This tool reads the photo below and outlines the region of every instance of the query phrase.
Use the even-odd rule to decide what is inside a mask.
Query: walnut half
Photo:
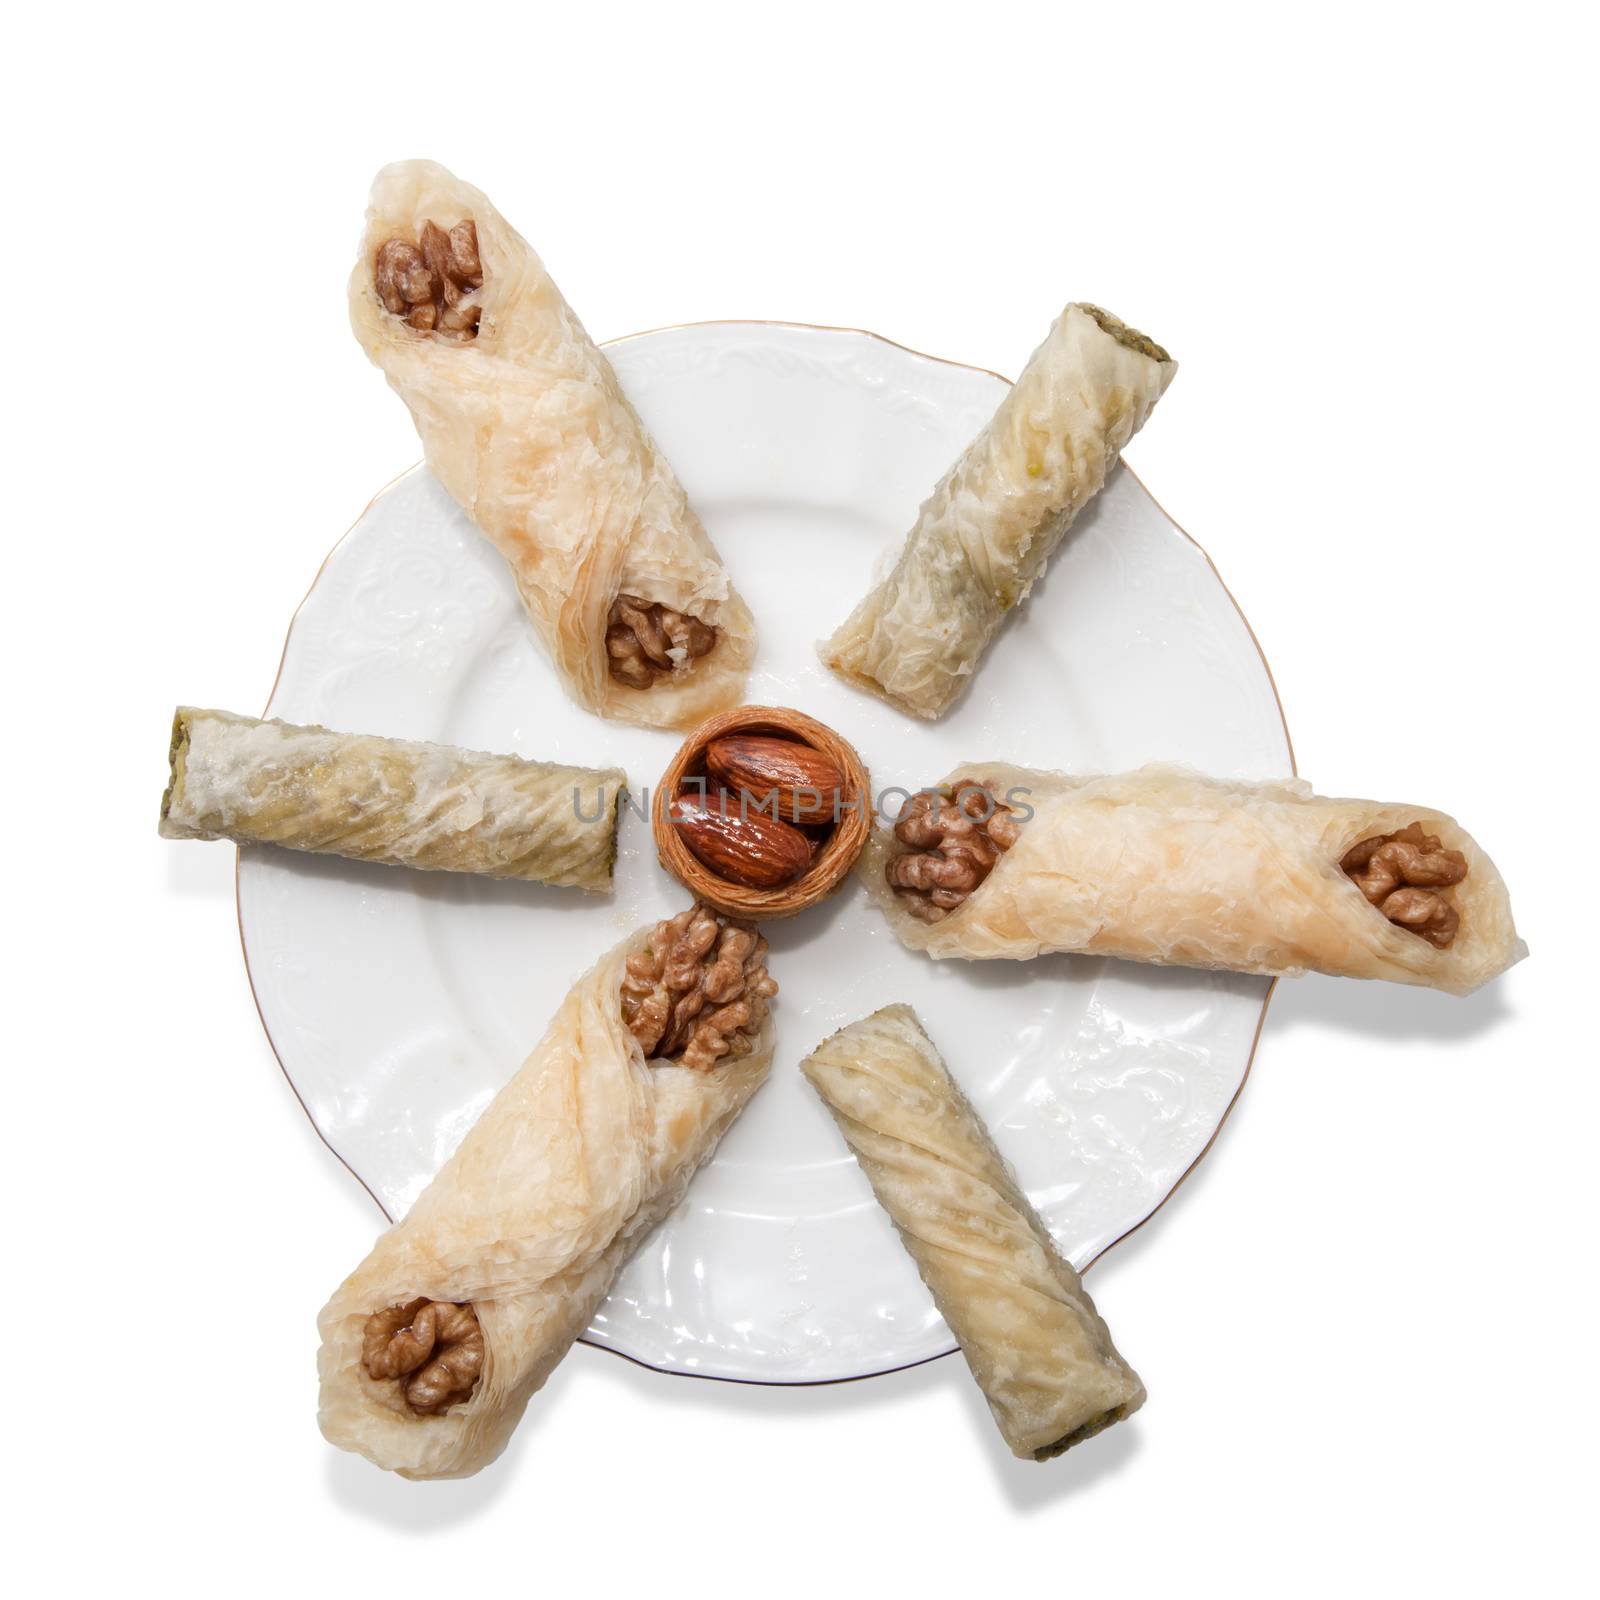
[[[993,783],[959,779],[946,792],[919,791],[892,830],[897,841],[908,848],[889,862],[886,877],[913,915],[927,922],[938,922],[958,906],[987,878],[1002,853],[1016,843],[1019,827],[1010,808],[999,800]]]
[[[425,222],[418,243],[394,236],[380,246],[374,261],[375,287],[386,309],[420,332],[430,332],[462,342],[477,336],[482,307],[473,296],[483,286],[484,276],[479,254],[475,223],[469,219],[453,226],[448,233],[430,220]]]
[[[613,603],[608,614],[606,640],[610,674],[614,680],[630,688],[648,689],[657,681],[710,652],[717,640],[717,629],[697,618],[633,595],[622,594]]]
[[[1350,847],[1339,864],[1363,895],[1391,921],[1444,950],[1451,944],[1459,928],[1459,912],[1437,891],[1463,881],[1469,869],[1463,852],[1443,848],[1439,837],[1426,833],[1419,821],[1398,831],[1365,839]]]
[[[620,994],[623,1019],[647,1058],[667,1059],[695,1070],[710,1071],[722,1057],[737,1059],[750,1054],[778,987],[764,966],[768,943],[754,930],[698,905],[656,925],[646,948],[628,957]]]
[[[468,1398],[481,1375],[485,1340],[473,1306],[421,1299],[389,1307],[370,1316],[363,1329],[363,1363],[374,1380],[400,1379],[402,1393],[413,1411],[430,1415]]]

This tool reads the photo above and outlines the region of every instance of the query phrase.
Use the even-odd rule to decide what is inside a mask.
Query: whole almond
[[[787,821],[813,824],[836,820],[836,803],[843,798],[846,777],[825,753],[795,741],[768,736],[732,735],[711,741],[706,757],[709,774],[737,796],[741,792],[748,798],[747,810],[758,807]]]
[[[812,860],[812,847],[805,836],[787,823],[741,806],[739,794],[713,790],[709,795],[685,794],[674,799],[669,808],[669,817],[689,851],[719,878],[747,888],[770,889],[789,883],[806,871]]]

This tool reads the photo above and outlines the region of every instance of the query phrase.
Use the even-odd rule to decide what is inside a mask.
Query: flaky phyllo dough
[[[988,783],[1002,800],[1015,795],[1015,838],[959,904],[928,921],[913,891],[891,887],[887,873],[908,848],[887,828],[874,832],[859,869],[902,943],[940,959],[1027,959],[1049,952],[1078,952],[1146,962],[1293,976],[1311,970],[1342,976],[1386,979],[1464,994],[1501,972],[1527,953],[1515,930],[1505,884],[1488,856],[1451,817],[1424,807],[1316,796],[1302,780],[1218,780],[1173,766],[1153,765],[1121,776],[1075,777],[992,762],[966,763],[945,782]],[[1388,919],[1341,865],[1353,846],[1420,824],[1466,869],[1458,880],[1436,892],[1458,919],[1446,948]]]
[[[354,734],[191,707],[176,710],[169,752],[170,781],[161,804],[160,831],[163,837],[263,844],[426,870],[454,871],[603,891],[611,887],[618,813],[627,778],[620,769],[586,769],[434,744]]]
[[[843,678],[922,718],[936,718],[962,694],[1007,614],[1022,602],[1079,511],[1103,486],[1123,447],[1141,427],[1177,370],[1162,348],[1097,307],[1074,303],[1067,306],[991,419],[922,505],[894,567],[819,649],[824,661]]]
[[[529,1400],[589,1322],[619,1270],[648,1232],[669,1213],[769,1069],[774,1042],[767,1013],[746,1054],[701,1071],[646,1057],[622,1017],[620,998],[629,956],[648,951],[653,930],[641,930],[579,979],[532,1054],[489,1106],[403,1220],[388,1231],[320,1313],[320,1427],[331,1442],[411,1478],[451,1477],[474,1473],[499,1455]],[[467,1398],[433,1414],[417,1414],[397,1381],[369,1376],[362,1350],[371,1315],[423,1300],[473,1308],[482,1333],[482,1364]]]
[[[961,1348],[1009,1447],[1018,1457],[1047,1460],[1134,1412],[1146,1399],[1143,1384],[1118,1351],[1076,1272],[1059,1251],[909,1006],[894,1004],[830,1036],[802,1064],[802,1070],[827,1105]]]
[[[413,161],[387,166],[375,180],[349,297],[357,339],[410,409],[432,471],[507,559],[531,620],[571,697],[599,715],[652,726],[682,727],[738,703],[754,649],[754,624],[670,466],[650,438],[606,361],[532,250],[481,193],[433,162]],[[429,223],[446,233],[467,221],[475,226],[479,285],[464,298],[480,313],[474,334],[423,331],[385,305],[376,279],[379,252],[392,240],[418,241]],[[633,687],[614,676],[607,634],[620,626],[612,608],[640,601],[672,610],[678,623],[715,629],[715,642],[703,655],[655,631],[663,670],[637,659],[646,687]]]

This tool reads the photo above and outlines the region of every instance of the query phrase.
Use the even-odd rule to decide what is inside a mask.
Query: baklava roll
[[[834,1034],[807,1057],[801,1068],[833,1116],[958,1342],[1011,1451],[1020,1458],[1045,1461],[1133,1413],[1146,1399],[1143,1384],[1119,1353],[1075,1270],[1062,1256],[909,1006],[894,1004]]]
[[[922,718],[935,719],[960,696],[1009,612],[1022,602],[1080,510],[1102,488],[1122,449],[1144,423],[1177,369],[1162,347],[1096,306],[1069,303],[991,419],[925,501],[893,568],[819,649],[825,663],[845,679]]]
[[[1313,970],[1337,976],[1381,978],[1465,995],[1527,954],[1514,926],[1506,886],[1488,856],[1452,817],[1422,806],[1317,796],[1303,780],[1225,781],[1164,764],[1117,776],[1079,777],[977,761],[915,797],[892,827],[875,831],[859,869],[903,944],[943,959],[1027,959],[1050,952],[1078,952],[1144,962],[1282,976]]]
[[[533,251],[480,193],[433,162],[411,161],[385,167],[375,179],[349,297],[355,336],[411,411],[433,473],[508,561],[528,614],[569,695],[601,716],[652,726],[686,727],[739,702],[755,643],[753,621],[672,470],[645,430],[604,354],[595,345]]]
[[[432,744],[345,733],[182,706],[175,714],[170,750],[170,780],[161,805],[160,834],[171,839],[228,839],[241,844],[266,844],[426,870],[452,871],[603,891],[611,888],[619,805],[627,783],[623,771],[588,769]]]
[[[768,1072],[774,1045],[764,939],[697,906],[636,935],[604,956],[573,988],[539,1045],[491,1103],[432,1182],[331,1298],[319,1317],[320,1426],[329,1441],[412,1479],[473,1474],[498,1456],[531,1398],[589,1322],[624,1262],[681,1198],[694,1174]]]

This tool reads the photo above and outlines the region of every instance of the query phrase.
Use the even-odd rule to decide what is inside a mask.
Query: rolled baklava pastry
[[[1078,777],[980,761],[916,796],[891,828],[877,830],[861,860],[867,883],[903,944],[943,959],[1027,959],[1050,952],[1076,952],[1144,962],[1282,976],[1313,970],[1337,976],[1379,978],[1466,994],[1527,954],[1514,928],[1506,886],[1488,856],[1453,818],[1425,807],[1319,796],[1300,780],[1222,780],[1163,764],[1116,776]]]
[[[693,1175],[768,1072],[774,1044],[765,940],[699,906],[630,937],[577,982],[533,1053],[491,1103],[432,1182],[337,1291],[319,1316],[320,1426],[330,1442],[410,1478],[458,1477],[474,1473],[499,1455],[530,1399],[586,1326],[627,1258],[682,1197]]]
[[[739,702],[754,648],[753,621],[673,472],[645,430],[605,359],[532,250],[480,193],[433,162],[409,161],[383,168],[374,184],[350,292],[351,319],[359,342],[412,412],[430,469],[509,563],[527,612],[569,695],[598,715],[651,726],[686,727]]]
[[[1012,1453],[1024,1459],[1047,1460],[1131,1414],[1145,1401],[1145,1387],[1117,1350],[1075,1270],[1059,1251],[910,1007],[894,1004],[832,1035],[802,1063],[802,1071],[825,1102],[958,1342]]]
[[[1008,613],[1021,603],[1080,510],[1103,486],[1123,447],[1145,421],[1177,369],[1162,347],[1094,305],[1068,304],[990,421],[925,501],[893,568],[819,649],[825,663],[843,678],[920,717],[935,719],[961,695]]]
[[[265,844],[425,870],[462,872],[605,892],[611,886],[619,805],[627,782],[618,769],[588,769],[426,743],[352,734],[183,706],[175,714],[170,751],[170,779],[161,806],[160,833],[169,839],[228,839],[240,844]]]

